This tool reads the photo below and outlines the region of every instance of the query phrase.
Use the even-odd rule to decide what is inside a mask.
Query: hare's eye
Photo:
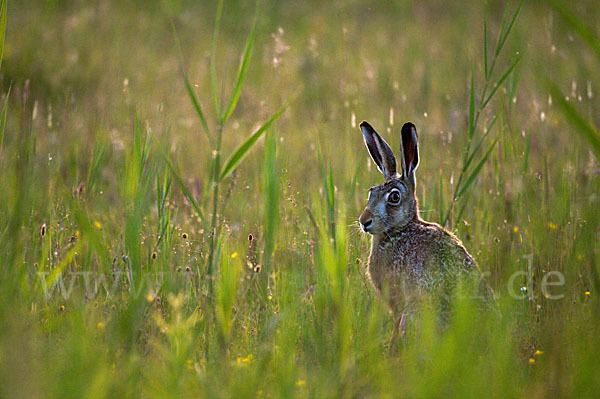
[[[400,195],[400,193],[397,189],[393,190],[388,194],[387,199],[388,203],[395,205],[399,203],[401,198]]]

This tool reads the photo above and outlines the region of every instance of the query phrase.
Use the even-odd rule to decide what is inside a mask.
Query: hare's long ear
[[[415,178],[414,173],[418,166],[419,162],[418,139],[416,129],[414,123],[408,122],[403,125],[401,132],[402,140],[402,166],[403,176],[415,184]]]
[[[379,135],[368,122],[364,121],[359,125],[363,134],[364,140],[368,150],[372,158],[379,170],[384,176],[386,180],[387,180],[396,175],[396,159],[390,147]]]

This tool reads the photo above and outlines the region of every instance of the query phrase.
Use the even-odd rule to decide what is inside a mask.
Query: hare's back
[[[444,229],[439,224],[425,222],[421,222],[416,229],[415,239],[419,247],[423,248],[423,256],[427,261],[429,268],[438,269],[442,272],[457,273],[461,271],[469,271],[477,268],[476,264],[472,256],[468,252],[459,239],[453,234]]]

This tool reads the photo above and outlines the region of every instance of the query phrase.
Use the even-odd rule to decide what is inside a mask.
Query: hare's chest
[[[408,291],[418,290],[422,284],[425,277],[423,266],[418,258],[416,258],[414,253],[393,241],[382,243],[374,240],[372,244],[371,252],[369,260],[368,272],[371,280],[376,289],[381,292],[387,289],[393,291],[397,291],[401,289],[405,294]]]
[[[372,247],[368,265],[368,273],[371,281],[378,292],[381,293],[386,283],[389,284],[391,275],[393,272],[392,264],[393,258],[387,253]]]

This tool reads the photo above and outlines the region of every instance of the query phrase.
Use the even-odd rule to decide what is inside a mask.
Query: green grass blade
[[[547,0],[551,5],[576,32],[585,40],[595,53],[596,57],[600,59],[600,39],[593,29],[587,26],[565,5],[563,1],[557,0]]]
[[[482,103],[480,106],[480,109],[483,109],[493,97],[497,90],[499,89],[510,74],[517,66],[521,59],[521,55],[519,55],[512,63],[508,69],[504,73],[501,77],[495,84],[492,90],[486,99]]]
[[[57,281],[60,277],[64,269],[72,262],[76,255],[80,252],[86,240],[80,239],[76,243],[65,255],[58,264],[47,277],[45,290],[48,290],[52,285],[57,283]]]
[[[479,140],[475,147],[469,156],[463,168],[466,170],[470,165],[472,161],[479,151],[479,150],[485,139],[489,134],[491,131],[497,120],[498,114],[496,114],[493,118],[488,127],[486,131]]]
[[[263,260],[263,264],[270,273],[272,256],[275,249],[276,233],[280,218],[279,212],[280,188],[279,175],[277,161],[277,137],[271,128],[265,138],[264,182],[264,201],[265,206],[264,215],[265,236],[264,243],[265,241]]]
[[[222,123],[222,118],[217,84],[216,65],[216,61],[217,41],[220,27],[220,23],[222,12],[223,4],[223,0],[220,0],[217,7],[217,11],[215,19],[215,25],[212,43],[210,63],[210,69],[213,97],[216,115],[218,120]]]
[[[162,223],[162,227],[160,226],[159,225],[160,229],[157,236],[158,238],[155,245],[155,248],[158,248],[165,236],[165,232],[166,233],[169,226],[169,218]]]
[[[483,22],[484,35],[483,39],[484,43],[484,76],[486,80],[488,77],[488,58],[487,37],[487,24],[485,16]]]
[[[254,24],[249,35],[241,60],[234,88],[227,108],[223,117],[223,123],[228,119],[233,112],[236,106],[238,101],[249,64],[252,53],[253,48],[255,39],[255,32],[256,24]]]
[[[328,164],[327,189],[329,193],[328,198],[329,198],[328,209],[327,208],[328,214],[330,232],[330,236],[334,239],[334,244],[336,238],[335,234],[336,230],[335,225],[335,188],[333,174],[333,169],[332,164],[331,157],[329,157]]]
[[[160,174],[158,170],[157,169],[155,174],[156,182],[156,200],[157,212],[160,220],[162,209],[161,203],[162,203],[161,199],[162,197],[162,193],[161,191],[162,187],[160,181]]]
[[[333,176],[333,169],[331,159],[331,157],[328,157],[327,168],[321,149],[321,145],[318,145],[317,156],[323,184],[326,203],[326,214],[329,237],[335,240],[335,188]]]
[[[358,179],[359,173],[361,170],[361,166],[358,162],[357,164],[354,171],[351,185],[350,189],[350,193],[348,197],[348,203],[351,204],[354,202],[354,198],[355,196]]]
[[[504,46],[509,35],[519,14],[522,7],[523,3],[524,0],[521,0],[517,8],[513,14],[513,15],[509,24],[502,34],[502,31],[501,34],[501,39],[497,52],[498,53],[501,51]]]
[[[566,100],[565,97],[557,86],[552,82],[548,81],[547,85],[552,96],[557,105],[561,110],[570,123],[577,127],[577,131],[588,141],[595,153],[596,157],[600,157],[600,136],[598,132],[591,123],[584,118],[571,103]]]
[[[322,178],[322,181],[325,188],[325,192],[327,203],[329,205],[330,201],[327,176],[326,170],[325,163],[322,153],[321,144],[319,143],[317,147],[317,157],[318,163]]]
[[[108,142],[98,138],[95,144],[92,156],[92,158],[87,178],[87,189],[91,193],[97,181],[100,176],[100,169],[102,165],[102,161],[104,160],[104,155],[108,146]]]
[[[201,122],[204,131],[212,147],[213,139],[200,104],[192,86],[186,74],[184,74],[184,80],[188,94],[189,95],[198,116]]]
[[[523,160],[522,173],[526,173],[528,169],[529,161],[529,156],[531,144],[531,133],[529,133],[527,139],[526,147],[524,153]]]
[[[213,143],[211,134],[199,101],[192,86],[190,82],[184,66],[183,55],[179,38],[176,31],[175,26],[171,19],[171,27],[178,54],[181,70],[183,76],[186,89],[194,107],[200,119],[203,128],[212,146]]]
[[[501,50],[501,46],[500,45],[502,41],[503,33],[506,25],[506,21],[508,14],[508,6],[504,11],[502,20],[496,41],[496,43],[494,51],[494,58],[497,58]],[[493,63],[492,65],[492,70],[493,68]],[[490,69],[490,73],[491,75],[491,71]]]
[[[460,221],[469,202],[468,201],[469,198],[472,192],[473,191],[468,191],[465,193],[465,197],[463,199],[462,205],[460,208],[459,212],[458,212],[455,220],[458,221]]]
[[[2,0],[0,12],[0,68],[1,66],[3,57],[5,36],[6,30],[6,20],[7,0]]]
[[[206,224],[206,220],[204,214],[201,207],[198,203],[185,183],[173,165],[167,157],[163,155],[164,160],[169,168],[175,179],[180,186],[183,193],[199,216],[204,224]]]
[[[271,116],[268,121],[259,128],[256,132],[252,134],[242,143],[238,147],[231,155],[226,162],[219,177],[218,181],[223,181],[243,159],[247,153],[257,141],[265,132],[269,127],[284,111],[289,103],[286,102],[282,107]]]
[[[9,89],[6,95],[6,98],[3,106],[1,115],[0,116],[0,154],[3,146],[3,142],[6,124],[8,102],[11,90],[10,86]]]
[[[468,127],[468,131],[470,139],[472,138],[475,130],[475,123],[474,125],[475,117],[475,107],[474,103],[475,103],[474,97],[475,99],[474,92],[474,78],[472,73],[471,78],[470,90],[469,101],[469,112]]]
[[[329,192],[330,204],[330,211],[334,211],[335,199],[335,188],[333,176],[333,170],[331,158],[329,156],[328,165],[327,187],[327,188]]]
[[[456,197],[458,198],[469,189],[480,172],[483,166],[487,160],[493,149],[498,141],[498,137],[492,143],[484,156],[473,170],[462,186],[458,192]]]

